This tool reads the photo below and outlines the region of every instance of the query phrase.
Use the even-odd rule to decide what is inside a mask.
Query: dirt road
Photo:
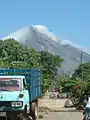
[[[40,120],[82,120],[82,113],[78,112],[51,112],[42,116],[44,116],[44,118]]]
[[[65,104],[65,101],[66,103],[67,99],[59,99],[53,100],[55,99],[40,99],[39,102],[39,107],[44,107],[51,108],[49,109],[53,111],[52,112],[48,112],[48,114],[44,113],[46,112],[40,113],[42,114],[44,118],[40,120],[82,120],[82,112],[78,112],[74,110],[75,111],[71,110],[68,110],[70,109],[68,108],[63,108]],[[72,109],[74,108],[69,108]],[[64,110],[66,109],[66,111]],[[69,112],[71,111],[73,112]],[[57,112],[54,112],[55,111]]]

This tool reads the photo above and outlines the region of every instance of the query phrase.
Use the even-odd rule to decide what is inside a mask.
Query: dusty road
[[[82,120],[82,113],[78,112],[49,112],[48,114],[44,114],[43,116],[44,118],[40,120]]]
[[[40,99],[39,102],[39,106],[41,107],[45,107],[49,108],[54,111],[55,110],[58,112],[48,112],[48,114],[47,114],[44,112],[39,114],[43,115],[43,119],[40,120],[82,120],[82,112],[78,112],[70,110],[73,112],[71,112],[68,110],[65,111],[63,107],[64,107],[65,103],[67,100],[68,99],[55,99],[57,100],[51,99]],[[62,111],[64,112],[61,112]]]

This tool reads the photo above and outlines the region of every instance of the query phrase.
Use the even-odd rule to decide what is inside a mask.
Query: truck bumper
[[[8,117],[7,118],[12,120],[16,120],[18,116],[22,113],[24,113],[24,111],[20,110],[18,111],[0,111],[0,118],[4,117]]]
[[[10,110],[4,109],[2,110],[0,110],[0,117],[6,117],[6,116],[10,118],[15,118],[15,120],[17,116],[21,114],[19,113],[24,113],[24,110],[23,109],[19,110],[11,109],[12,110],[8,109]]]

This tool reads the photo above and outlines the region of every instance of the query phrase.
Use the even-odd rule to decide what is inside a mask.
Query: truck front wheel
[[[33,102],[31,106],[31,116],[33,120],[36,120],[37,119],[37,115],[38,111],[37,110],[37,106],[35,102]]]

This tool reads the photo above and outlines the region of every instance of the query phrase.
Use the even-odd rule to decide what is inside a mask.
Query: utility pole
[[[53,82],[54,86],[54,100],[56,100],[56,86],[57,74],[57,69],[56,72],[54,74],[54,84]]]
[[[54,76],[54,101],[56,98],[55,94],[56,96],[56,90],[55,92],[56,86],[56,73]]]
[[[83,80],[83,51],[81,49],[81,70],[82,82]]]

